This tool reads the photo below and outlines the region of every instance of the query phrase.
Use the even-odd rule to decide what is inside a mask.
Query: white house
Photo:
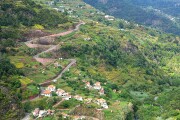
[[[66,92],[62,89],[57,89],[56,93],[57,95],[62,97],[63,93],[64,93]]]
[[[101,106],[106,109],[108,109],[108,107],[107,103],[103,104]]]
[[[62,95],[63,99],[64,98],[70,94],[66,92],[65,91]]]
[[[99,90],[101,89],[101,83],[100,82],[96,82],[93,87],[94,89]]]
[[[50,92],[55,91],[56,91],[56,87],[53,85],[49,85],[46,89],[52,91]]]
[[[64,100],[68,100],[72,98],[71,95],[68,95],[64,97]]]
[[[43,110],[40,110],[39,112],[39,116],[37,117],[43,117],[47,115],[47,111]]]
[[[80,96],[79,95],[75,95],[74,97],[76,100],[83,101],[83,98]]]
[[[111,21],[115,19],[114,18],[113,16],[106,15],[104,16],[105,18],[106,19]]]
[[[106,104],[106,100],[105,100],[101,98],[102,99],[97,99],[96,102],[97,104],[102,106],[103,108],[107,109],[108,107],[107,102]]]
[[[92,88],[92,85],[91,87],[90,82],[86,82],[86,84],[85,88]]]

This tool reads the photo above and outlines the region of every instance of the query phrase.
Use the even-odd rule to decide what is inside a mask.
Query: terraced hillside
[[[141,120],[162,119],[179,119],[180,115],[179,108],[180,78],[179,73],[180,69],[179,65],[180,61],[179,57],[180,49],[179,45],[180,41],[180,37],[168,34],[120,19],[114,18],[96,9],[80,0],[47,1],[43,0],[32,2],[31,0],[27,1],[7,1],[0,3],[7,7],[10,4],[14,5],[13,9],[19,6],[24,8],[24,5],[28,5],[37,15],[41,10],[34,6],[49,10],[42,16],[46,16],[50,14],[55,17],[49,17],[46,24],[43,20],[28,26],[21,21],[21,17],[17,17],[19,22],[19,26],[6,25],[3,23],[1,41],[1,51],[3,58],[0,63],[1,86],[9,88],[12,86],[17,86],[11,89],[13,95],[15,90],[19,105],[18,107],[22,113],[20,117],[24,116],[26,120],[30,118],[37,119],[41,119],[38,112],[38,116],[32,114],[32,112],[44,110],[51,113],[42,118],[54,120],[59,119],[92,119],[107,120],[111,119],[115,120],[122,119],[126,119],[130,120],[137,119]],[[3,103],[2,110],[4,114],[3,118],[13,119],[17,116],[17,112],[13,112],[14,108],[10,109],[10,105],[4,112],[4,108],[9,104],[3,101],[10,100],[10,96],[6,96],[9,100],[4,97],[0,97]],[[17,37],[7,36],[6,30],[13,31],[11,35],[20,35]],[[79,21],[85,21],[83,25],[77,25]],[[52,22],[61,20],[52,27]],[[4,10],[4,17],[9,12]],[[49,88],[55,88],[55,89],[49,92]],[[8,69],[4,71],[6,65]],[[58,20],[57,16],[61,17]],[[10,115],[9,112],[14,113]]]

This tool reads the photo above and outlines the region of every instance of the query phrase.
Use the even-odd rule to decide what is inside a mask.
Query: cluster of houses
[[[100,82],[97,82],[93,84],[95,85],[91,85],[90,82],[86,82],[85,88],[98,90],[100,95],[104,95],[104,88],[102,87]],[[106,109],[108,108],[108,106],[106,100],[101,98],[102,99],[97,99],[93,102],[95,103]],[[91,99],[87,99],[88,102],[93,100]]]
[[[58,88],[56,91],[56,87],[53,85],[49,85],[42,93],[41,95],[48,97],[51,97],[52,96],[52,92],[55,92],[57,95],[58,96],[62,97],[64,100],[68,100],[72,98],[72,97],[68,92],[66,92],[62,89]],[[73,97],[74,99],[81,101],[83,101],[83,99],[80,95],[76,95],[74,96]]]
[[[42,93],[41,95],[45,96],[50,97],[52,96],[52,92],[56,92],[54,93],[58,94],[56,95],[61,97],[65,100],[71,100],[69,99],[73,98],[79,101],[84,101],[88,104],[92,102],[92,98],[83,99],[83,97],[79,95],[77,95],[73,96],[69,94],[70,93],[63,91],[65,90],[58,88],[56,91],[56,87],[53,85],[49,85]],[[103,94],[104,94],[104,90],[100,84],[100,82],[97,82],[93,85],[95,86],[91,86],[89,82],[87,82],[86,85],[86,87],[91,88],[98,90],[99,90],[100,95]],[[102,99],[98,99],[94,100],[94,104],[95,103],[106,109],[108,108],[108,106],[106,102],[106,100],[105,100],[101,98]]]
[[[86,84],[85,88],[98,90],[100,95],[104,95],[104,89],[101,85],[101,83],[99,82],[94,83],[93,87],[90,83],[91,82],[86,82]]]
[[[39,118],[44,117],[50,115],[54,115],[55,110],[54,112],[54,110],[47,109],[49,110],[41,110],[38,108],[36,108],[32,113],[34,117],[38,117]]]
[[[84,100],[87,104],[92,103],[92,102],[97,104],[101,106],[103,108],[108,109],[108,106],[106,100],[102,98],[98,99],[94,99],[94,101],[92,98],[88,98]]]

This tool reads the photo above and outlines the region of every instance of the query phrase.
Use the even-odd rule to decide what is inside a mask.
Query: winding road
[[[39,37],[42,39],[48,37],[54,38],[67,35],[78,30],[79,30],[80,26],[86,24],[82,21],[80,22],[78,22],[80,23],[76,25],[75,29],[60,33],[56,34],[48,35],[49,36]],[[74,59],[70,59],[69,58],[70,62],[56,77],[50,80],[46,81],[42,83],[39,84],[41,85],[46,84],[56,80],[62,77],[63,73],[65,73],[72,65],[76,63],[76,60]],[[56,44],[58,45],[48,45],[49,48],[46,50],[41,52],[34,56],[33,55],[34,60],[35,58],[39,63],[41,59],[45,59],[44,58],[40,58],[39,56],[44,53],[46,53],[56,49],[60,47],[58,46],[61,44]],[[43,45],[36,44],[32,44],[33,40],[34,41],[38,39],[36,38],[34,39],[33,39],[29,41],[25,42],[26,45],[31,48],[38,48],[40,46],[42,47]],[[21,120],[30,120],[30,114],[26,114],[26,116]],[[39,96],[34,98],[30,100],[21,101],[23,102],[23,103],[28,101],[32,101],[38,98],[39,98]],[[51,61],[48,57],[49,61],[49,62],[53,62],[53,58]]]
[[[43,61],[43,60],[47,62],[51,62],[55,61],[55,59],[49,58],[40,58],[39,56],[42,54],[47,53],[51,51],[59,48],[60,44],[56,44],[58,45],[50,45],[52,46],[47,49],[48,50],[42,51],[43,52],[36,54],[38,55],[33,56],[34,59],[36,59],[36,61],[40,62],[44,65],[42,61]],[[78,30],[79,30],[80,26],[85,24],[82,20],[80,23],[79,21],[79,25],[78,23],[75,28],[71,30],[68,30],[68,31],[56,34],[48,35],[49,36],[40,37],[39,39],[42,39],[48,37],[54,38],[67,35]],[[61,78],[63,73],[67,71],[72,65],[76,63],[76,60],[74,59],[70,59],[69,58],[70,62],[58,75],[54,78],[50,80],[46,81],[42,83],[39,84],[42,85],[47,84],[53,81],[55,81],[60,78]],[[28,47],[34,45],[31,43],[35,40],[37,40],[37,39],[33,39],[24,43],[28,46]],[[35,44],[35,47],[39,46],[37,45],[39,44]]]

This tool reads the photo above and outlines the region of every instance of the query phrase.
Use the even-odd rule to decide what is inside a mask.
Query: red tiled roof
[[[51,91],[49,90],[45,90],[44,89],[43,94],[51,94]]]

